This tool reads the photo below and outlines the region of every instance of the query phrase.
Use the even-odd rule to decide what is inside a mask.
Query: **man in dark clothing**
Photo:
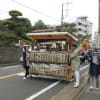
[[[82,51],[80,51],[80,64],[84,64],[85,62],[84,52]]]
[[[89,72],[90,78],[90,89],[92,89],[94,88],[93,85],[94,82],[93,82],[95,78],[96,85],[96,88],[100,87],[99,86],[99,60],[97,54],[98,53],[91,51],[93,52],[89,51],[87,54],[89,62],[90,62]]]
[[[24,79],[26,79],[29,74],[29,66],[27,62],[28,50],[28,49],[25,45],[23,48],[23,66],[25,70],[25,74]]]

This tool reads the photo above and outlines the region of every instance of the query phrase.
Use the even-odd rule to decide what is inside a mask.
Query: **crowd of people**
[[[89,86],[90,90],[94,89],[92,88],[99,89],[99,82],[100,68],[100,52],[97,52],[99,51],[95,48],[82,49],[78,48],[77,44],[72,44],[72,46],[71,50],[72,50],[70,54],[71,62],[72,69],[74,73],[74,75],[75,83],[73,87],[77,88],[78,86],[79,88],[80,82],[80,72],[79,72],[81,64],[83,66],[88,64],[89,66],[89,72],[88,70],[89,76]]]

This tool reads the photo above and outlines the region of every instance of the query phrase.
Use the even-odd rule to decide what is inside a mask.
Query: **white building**
[[[99,32],[95,32],[94,36],[94,40],[93,45],[95,47],[100,48],[100,34],[97,33]]]
[[[89,21],[88,21],[86,16],[81,16],[83,17],[78,17],[76,20],[76,26],[78,33],[84,35],[88,34],[92,34],[92,23]]]

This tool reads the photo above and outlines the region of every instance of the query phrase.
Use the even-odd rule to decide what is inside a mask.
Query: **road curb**
[[[50,100],[78,100],[78,99],[84,91],[88,80],[88,74],[85,74],[83,77],[82,75],[80,87],[76,88],[73,88],[73,83],[69,83],[58,93],[54,96],[49,99]]]

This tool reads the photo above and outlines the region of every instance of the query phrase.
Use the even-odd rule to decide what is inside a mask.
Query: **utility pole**
[[[99,3],[98,7],[99,5],[98,10],[98,33],[100,36],[100,0],[97,2],[99,2],[98,5]]]
[[[99,48],[100,48],[100,0],[98,0],[98,32],[96,36],[96,47]]]
[[[68,6],[70,4],[72,4],[67,0],[66,4],[62,3],[62,8],[61,12],[62,10],[61,15],[61,26],[63,23],[63,21],[67,14],[68,17],[68,9],[69,11]],[[65,5],[65,10],[64,8]]]
[[[98,29],[97,42],[97,48],[100,48],[100,0],[98,0]]]
[[[62,2],[62,7],[61,18],[61,26],[63,23],[63,18],[64,20],[63,11],[63,6],[64,4]]]

